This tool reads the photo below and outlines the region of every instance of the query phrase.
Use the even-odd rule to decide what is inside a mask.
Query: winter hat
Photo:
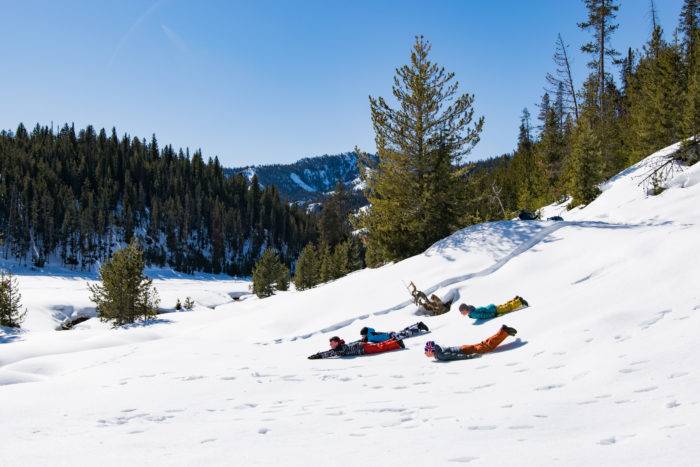
[[[366,336],[368,333],[368,327],[363,327],[360,332],[360,333],[362,336]]]
[[[337,342],[342,345],[345,343],[344,340],[343,340],[337,336],[334,336],[330,338],[329,341],[333,342],[333,341]]]
[[[464,303],[461,303],[459,307],[459,311],[463,313],[467,312],[471,312],[475,310],[475,307],[471,305],[468,305]]]
[[[433,341],[427,341],[424,348],[424,352],[430,352],[430,353],[434,352],[435,348],[435,342]]]

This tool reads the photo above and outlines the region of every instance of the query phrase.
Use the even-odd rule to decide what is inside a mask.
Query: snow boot
[[[504,324],[503,326],[502,324],[501,330],[505,331],[508,335],[513,336],[517,333],[517,330]]]
[[[417,323],[417,327],[418,329],[423,331],[428,332],[429,330],[428,326],[426,325],[421,321],[422,322]]]
[[[402,349],[405,349],[406,348],[403,340],[399,340],[397,341],[399,345]]]
[[[529,305],[529,303],[523,298],[519,296],[516,296],[516,298],[520,300],[520,301],[524,307],[528,307]]]

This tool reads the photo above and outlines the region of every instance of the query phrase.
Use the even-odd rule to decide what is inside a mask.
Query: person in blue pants
[[[363,327],[360,332],[362,342],[378,343],[393,339],[400,340],[408,337],[412,337],[429,331],[428,325],[427,327],[422,321],[409,326],[398,332],[378,332],[373,328]]]

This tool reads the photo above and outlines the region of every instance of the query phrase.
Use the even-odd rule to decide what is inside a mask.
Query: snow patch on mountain
[[[295,173],[290,173],[290,178],[298,185],[303,189],[308,192],[315,192],[316,190],[312,187],[311,187],[300,179],[298,175]]]

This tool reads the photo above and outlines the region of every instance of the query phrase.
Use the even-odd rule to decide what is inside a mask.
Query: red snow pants
[[[508,337],[508,335],[505,330],[500,329],[496,334],[481,342],[477,344],[473,345],[468,345],[460,346],[461,351],[466,354],[472,354],[477,353],[481,354],[486,353],[493,351],[496,347]]]
[[[363,350],[365,354],[371,354],[380,353],[388,351],[397,350],[401,348],[398,341],[392,339],[379,343],[363,343]]]

